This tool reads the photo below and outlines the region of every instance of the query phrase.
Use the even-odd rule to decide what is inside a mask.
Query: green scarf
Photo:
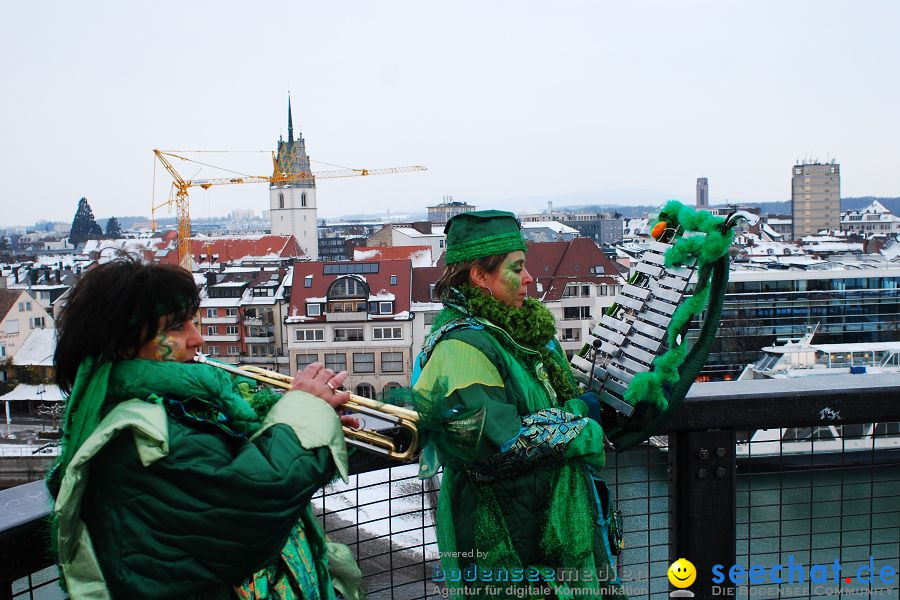
[[[445,302],[446,309],[436,316],[432,330],[438,329],[448,321],[469,315],[484,319],[504,330],[516,344],[539,353],[551,384],[561,403],[578,395],[570,374],[548,345],[556,334],[556,325],[554,316],[541,302],[533,298],[526,298],[521,308],[504,304],[492,296],[485,294],[478,288],[464,283],[458,289],[456,294]],[[503,345],[505,349],[528,364],[532,363],[534,358],[528,356],[503,336],[497,336],[498,341]]]

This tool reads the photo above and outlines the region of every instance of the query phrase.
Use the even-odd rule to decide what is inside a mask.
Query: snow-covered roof
[[[20,366],[32,366],[49,367],[53,366],[53,355],[55,351],[56,343],[56,330],[51,328],[39,328],[31,331],[31,333],[13,357],[13,364]]]
[[[407,227],[400,227],[393,229],[396,231],[405,235],[409,237],[427,237],[431,238],[443,236],[443,230],[439,233],[435,232],[435,228],[432,228],[432,233],[423,233],[415,229]]]
[[[531,229],[548,228],[559,234],[570,234],[577,235],[579,234],[578,230],[557,221],[544,221],[540,222],[526,222],[521,224],[523,229]]]
[[[64,398],[60,389],[57,385],[49,384],[40,384],[36,385],[28,384],[19,384],[10,392],[0,397],[0,401],[17,401],[36,400],[48,402],[63,402]]]

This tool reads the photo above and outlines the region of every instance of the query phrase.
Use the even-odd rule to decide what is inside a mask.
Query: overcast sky
[[[394,213],[418,211],[448,195],[486,207],[533,211],[555,196],[573,204],[580,198],[629,203],[675,196],[692,202],[696,177],[709,177],[712,201],[780,201],[790,198],[790,168],[797,159],[836,159],[842,166],[842,196],[898,196],[900,3],[892,1],[678,1],[616,2],[435,1],[301,2],[227,1],[4,2],[0,11],[0,115],[3,125],[0,140],[0,225],[29,224],[39,219],[71,221],[79,197],[87,196],[96,216],[149,215],[154,186],[153,149],[273,150],[279,134],[286,135],[287,92],[292,92],[295,130],[302,130],[311,158],[325,163],[368,168],[422,164],[428,172],[318,182],[319,216],[388,210]],[[223,215],[233,208],[268,209],[268,188],[255,184],[192,191],[192,215]],[[249,173],[271,173],[268,154],[203,155],[201,160]],[[155,194],[163,200],[170,180],[157,169]],[[183,166],[183,176],[214,176],[214,170]]]

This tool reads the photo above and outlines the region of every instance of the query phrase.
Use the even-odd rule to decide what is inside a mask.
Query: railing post
[[[670,563],[682,557],[693,563],[697,573],[696,581],[688,588],[696,598],[711,599],[734,595],[734,587],[727,578],[713,590],[712,569],[715,564],[724,565],[724,573],[736,562],[736,470],[734,430],[711,430],[707,431],[678,431],[670,434],[670,464],[672,497],[670,521],[674,526],[670,540]]]

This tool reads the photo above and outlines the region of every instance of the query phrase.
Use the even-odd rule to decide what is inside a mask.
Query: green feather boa
[[[539,301],[532,298],[526,298],[522,307],[507,306],[492,296],[485,294],[479,288],[464,284],[458,288],[459,295],[445,303],[448,308],[441,312],[435,319],[432,330],[436,330],[449,321],[468,314],[486,320],[507,332],[516,344],[539,353],[543,364],[547,371],[550,382],[561,403],[576,396],[577,391],[570,374],[563,369],[563,365],[554,356],[548,345],[556,334],[556,325],[554,315]],[[534,358],[523,352],[503,336],[495,336],[505,349],[527,364],[532,365]]]

